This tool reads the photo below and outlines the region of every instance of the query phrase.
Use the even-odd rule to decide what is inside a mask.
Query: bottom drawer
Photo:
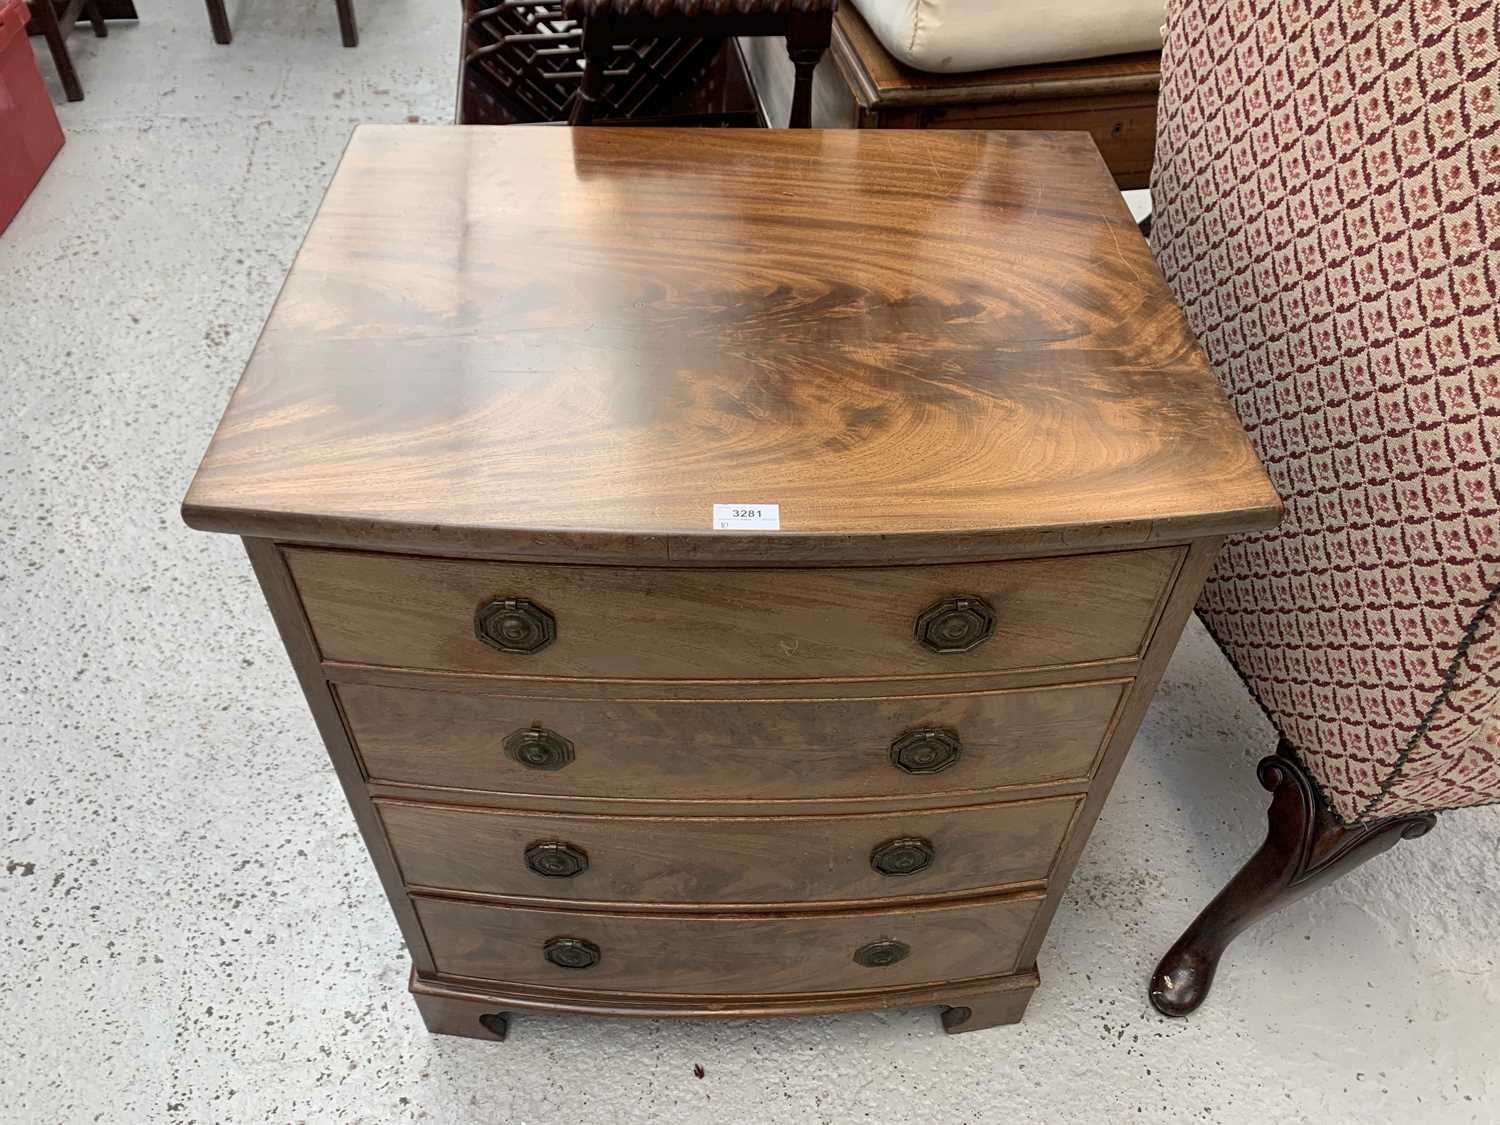
[[[1040,892],[970,903],[905,909],[775,916],[737,915],[663,915],[550,910],[493,906],[413,896],[439,974],[451,976],[584,990],[658,994],[735,996],[814,993],[886,988],[1010,973],[1043,897]]]

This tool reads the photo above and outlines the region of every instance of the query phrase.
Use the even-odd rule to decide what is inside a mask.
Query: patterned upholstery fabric
[[[1500,8],[1495,0],[1169,0],[1153,200],[1152,247],[1288,508],[1280,530],[1227,543],[1199,605],[1200,614],[1345,822],[1500,800],[1500,479],[1500,322],[1497,318],[1500,252]]]

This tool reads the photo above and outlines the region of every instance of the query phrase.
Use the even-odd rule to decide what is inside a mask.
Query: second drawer
[[[889,814],[776,817],[624,817],[486,810],[383,800],[377,803],[405,881],[418,887],[563,901],[730,906],[866,901],[971,892],[1046,879],[1080,798],[1069,797]]]
[[[569,699],[467,694],[355,684],[337,685],[339,700],[369,777],[377,781],[522,794],[661,800],[807,800],[893,798],[1087,779],[1128,681],[1115,680],[1089,684],[980,692],[835,699]]]

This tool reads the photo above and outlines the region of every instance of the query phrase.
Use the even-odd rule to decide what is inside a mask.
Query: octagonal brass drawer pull
[[[905,943],[894,940],[884,940],[868,943],[859,947],[854,954],[853,959],[855,963],[865,967],[876,968],[892,965],[906,958],[910,952],[910,947]]]
[[[569,969],[586,969],[598,964],[601,958],[601,950],[596,944],[583,939],[563,936],[550,939],[543,945],[543,955],[548,962],[559,967]]]
[[[551,878],[571,878],[587,870],[589,865],[587,853],[582,849],[561,841],[539,841],[529,846],[524,853],[524,859],[527,867],[536,874]]]
[[[945,655],[968,652],[990,638],[995,630],[996,614],[992,605],[984,599],[973,595],[963,595],[944,599],[928,607],[916,618],[915,631],[917,641],[932,652]]]
[[[475,616],[475,634],[480,641],[498,651],[515,654],[531,654],[544,649],[556,639],[557,631],[555,618],[549,611],[528,599],[511,597],[493,599],[479,608]]]
[[[873,849],[870,856],[870,864],[875,871],[884,876],[905,876],[915,874],[931,866],[935,859],[935,848],[930,841],[920,837],[899,837],[884,842]]]
[[[554,771],[564,768],[575,759],[574,743],[555,731],[538,725],[512,732],[506,737],[502,745],[507,757],[530,769]]]
[[[951,730],[940,728],[925,728],[907,732],[891,743],[889,755],[891,764],[907,773],[917,775],[935,774],[947,769],[958,762],[963,749],[959,736]]]

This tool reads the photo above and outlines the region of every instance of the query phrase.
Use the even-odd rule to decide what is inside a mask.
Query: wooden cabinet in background
[[[966,73],[942,74],[920,71],[892,58],[852,3],[844,2],[835,13],[832,45],[813,75],[813,125],[826,128],[1034,130],[1077,130],[1091,136],[1121,189],[1147,188],[1154,155],[1161,52],[1153,51]],[[790,99],[791,66],[779,42],[744,37],[737,42],[763,121],[784,122]]]

